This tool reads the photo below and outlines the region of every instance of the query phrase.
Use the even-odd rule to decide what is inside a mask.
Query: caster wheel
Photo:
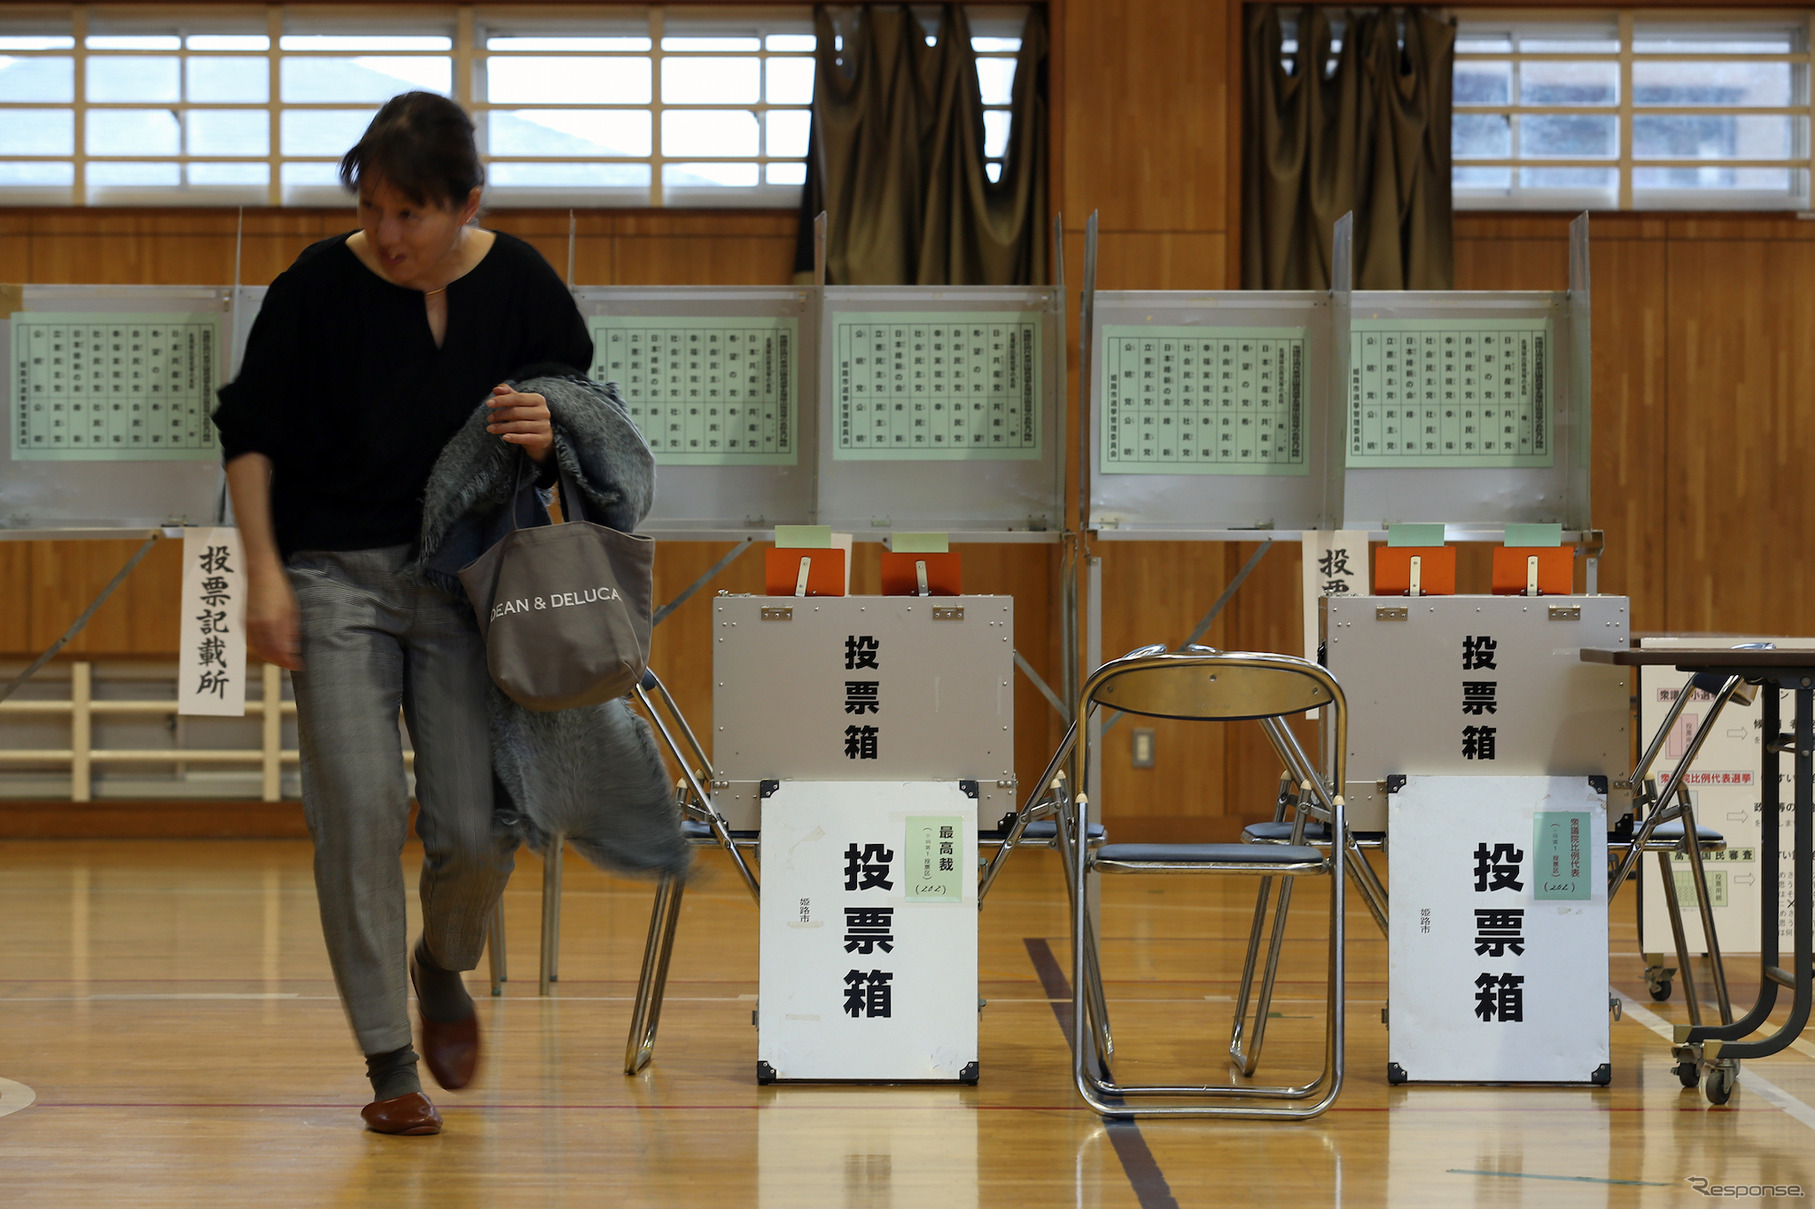
[[[1709,1071],[1704,1081],[1703,1088],[1707,1100],[1714,1105],[1725,1105],[1729,1100],[1736,1082],[1738,1069],[1721,1065]]]
[[[1672,1068],[1673,1073],[1677,1076],[1682,1087],[1686,1089],[1694,1089],[1699,1081],[1698,1065],[1692,1061],[1683,1061]]]
[[[1671,997],[1673,989],[1672,981],[1664,980],[1660,982],[1648,984],[1648,990],[1651,1000],[1660,1002],[1667,1000]]]

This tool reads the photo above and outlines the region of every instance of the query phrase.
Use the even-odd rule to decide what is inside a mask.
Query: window
[[[816,42],[811,9],[439,8],[219,7],[140,15],[131,9],[32,10],[53,15],[0,15],[0,203],[341,205],[337,163],[384,99],[413,88],[456,96],[474,115],[493,205],[786,206],[797,204],[805,173]],[[972,16],[990,176],[999,180],[1009,136],[1009,109],[1024,10],[987,9]]]
[[[1810,159],[1809,13],[1766,18],[1626,14],[1569,21],[1463,17],[1459,25],[1454,81],[1453,192],[1457,208],[1806,209],[1809,205]]]
[[[671,8],[628,17],[516,20],[508,16],[478,29],[474,50],[474,116],[481,126],[495,202],[540,204],[617,202],[677,206],[795,204],[804,176],[815,68],[812,14],[804,9],[753,16],[699,17]]]

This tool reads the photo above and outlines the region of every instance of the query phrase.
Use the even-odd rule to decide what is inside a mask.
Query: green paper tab
[[[1445,545],[1445,526],[1440,523],[1409,523],[1388,525],[1388,547],[1439,547]]]
[[[775,546],[779,548],[800,549],[827,549],[833,547],[830,525],[776,525],[775,530]]]
[[[1562,545],[1562,528],[1560,523],[1542,523],[1538,524],[1506,524],[1504,546],[1521,548],[1538,547],[1556,547]]]
[[[1585,811],[1537,812],[1534,825],[1533,892],[1537,901],[1589,901],[1592,897],[1591,877],[1596,875],[1591,862],[1593,816]]]
[[[906,819],[904,875],[906,879],[905,896],[909,901],[963,902],[963,887],[959,879],[971,872],[961,868],[960,849],[965,843],[961,833],[963,816],[911,816]]]
[[[890,550],[897,553],[949,553],[949,535],[944,533],[897,533],[890,536],[888,543]]]

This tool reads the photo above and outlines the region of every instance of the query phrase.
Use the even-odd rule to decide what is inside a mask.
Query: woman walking
[[[236,379],[222,389],[216,417],[248,572],[247,638],[253,655],[291,669],[296,695],[303,795],[324,934],[339,992],[367,1066],[374,1097],[362,1114],[370,1130],[403,1134],[439,1133],[442,1118],[422,1090],[412,1040],[406,979],[416,987],[426,1065],[441,1087],[458,1090],[472,1079],[480,1049],[476,1011],[459,974],[478,964],[491,914],[512,868],[515,841],[495,828],[486,656],[469,604],[406,571],[422,526],[422,494],[437,456],[483,399],[492,410],[487,430],[551,473],[552,430],[545,398],[503,384],[521,366],[552,363],[585,373],[593,347],[568,289],[540,255],[524,241],[474,226],[484,182],[470,119],[452,100],[416,91],[386,103],[341,164],[341,180],[358,197],[359,230],[311,245],[270,286]],[[395,719],[400,708],[412,737],[424,859],[419,883],[424,933],[407,952],[405,887],[399,857],[406,838],[409,794]]]

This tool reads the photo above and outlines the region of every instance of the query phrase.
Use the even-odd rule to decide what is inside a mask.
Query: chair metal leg
[[[1388,893],[1363,851],[1351,836],[1347,848],[1347,858],[1350,870],[1368,908],[1383,936],[1389,935],[1389,904]]]
[[[488,929],[487,947],[489,959],[491,994],[496,997],[502,995],[502,985],[508,978],[506,940],[503,901],[501,895],[491,913]]]
[[[1266,911],[1275,878],[1270,875],[1260,879],[1253,919],[1235,1006],[1229,1050],[1230,1057],[1244,1076],[1251,1075],[1258,1053],[1252,1061],[1244,1056],[1243,1043],[1246,1032],[1246,1019],[1253,988],[1254,977],[1265,927]]]
[[[549,993],[551,984],[558,980],[558,959],[563,841],[557,837],[545,858],[542,892],[542,916],[539,993],[545,996]]]
[[[625,1074],[634,1076],[650,1061],[659,1021],[685,883],[665,874],[658,882],[625,1055]]]
[[[1244,1076],[1252,1076],[1258,1065],[1262,1048],[1283,945],[1295,878],[1283,878],[1273,919],[1273,928],[1266,961],[1255,1001],[1249,1046],[1245,1054],[1231,1045],[1231,1056]],[[1247,1026],[1246,1004],[1242,1003],[1242,1025]]]
[[[1073,986],[1074,997],[1085,997],[1095,1045],[1095,1067],[1099,1078],[1111,1078],[1110,1064],[1114,1051],[1113,1038],[1101,975],[1096,922],[1086,908],[1083,942],[1090,977],[1082,984]],[[1076,841],[1063,807],[1057,817],[1057,836],[1069,904],[1077,892],[1073,884]],[[1088,850],[1087,838],[1082,846]]]
[[[1678,968],[1691,1025],[1701,1025],[1699,998],[1696,990],[1690,957],[1682,922],[1680,903],[1669,853],[1660,852],[1656,854],[1660,868],[1666,905],[1679,964]]]
[[[1704,869],[1692,801],[1686,788],[1679,786],[1678,793],[1685,830],[1685,845],[1702,926],[1705,949],[1710,963],[1710,977],[1722,1025],[1732,1024],[1733,1016]]]

